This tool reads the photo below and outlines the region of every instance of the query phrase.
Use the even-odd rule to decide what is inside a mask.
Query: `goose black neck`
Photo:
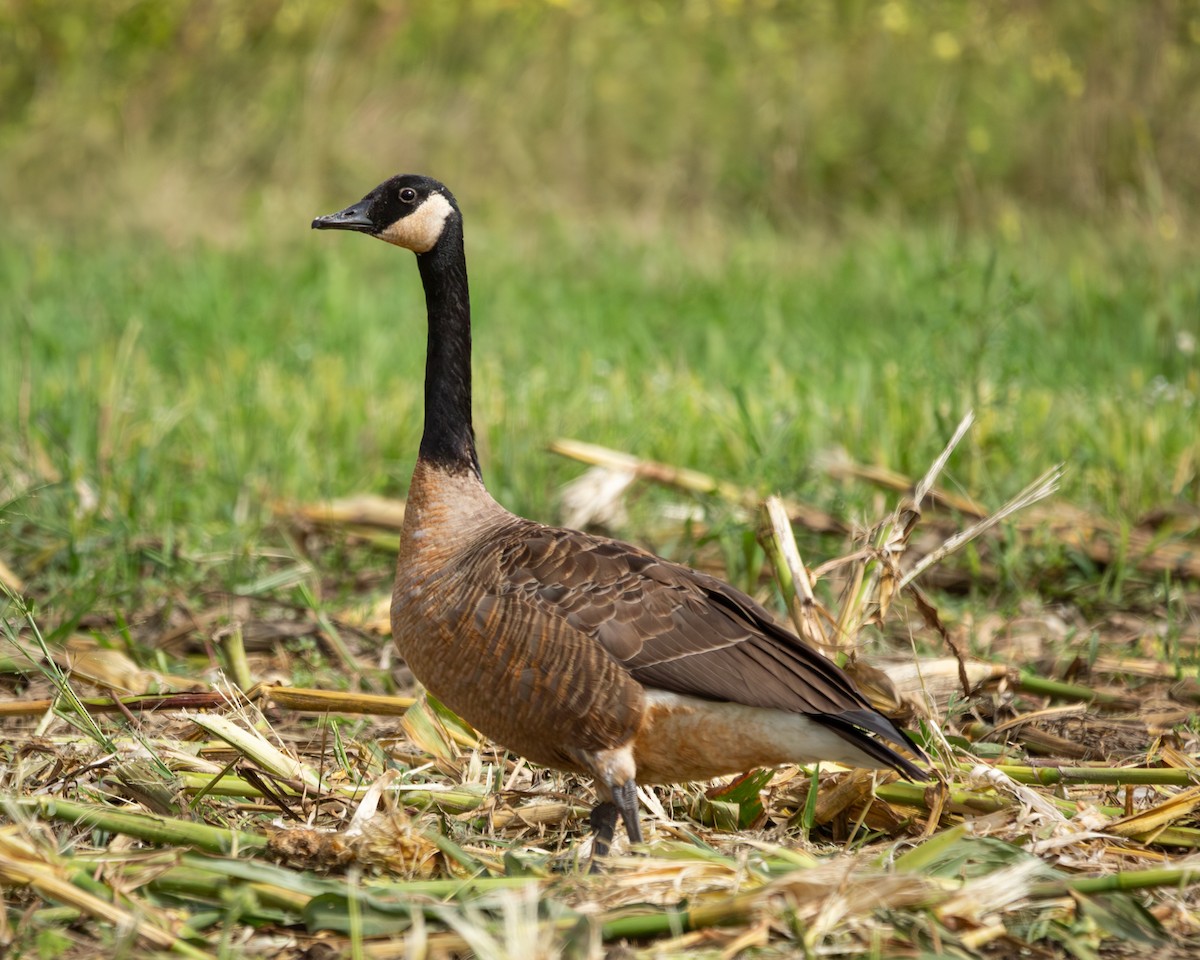
[[[442,236],[433,248],[416,256],[426,296],[429,329],[426,370],[424,431],[420,447],[420,459],[454,473],[471,472],[481,477],[474,440],[471,400],[471,333],[468,283],[461,221],[456,214],[448,219]]]

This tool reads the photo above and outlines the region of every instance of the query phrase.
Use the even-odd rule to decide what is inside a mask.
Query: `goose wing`
[[[918,769],[861,731],[867,730],[900,747],[920,753],[905,734],[868,704],[844,672],[780,626],[766,609],[744,593],[719,580],[621,542],[568,530],[532,524],[508,542],[500,558],[504,593],[519,593],[524,601],[562,619],[593,640],[640,683],[678,693],[806,714],[828,725],[885,764],[918,773]]]

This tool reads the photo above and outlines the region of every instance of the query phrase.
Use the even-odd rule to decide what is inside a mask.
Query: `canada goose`
[[[749,596],[714,578],[625,543],[519,518],[501,507],[485,489],[475,448],[471,403],[471,323],[461,211],[446,186],[425,176],[396,175],[343,211],[313,220],[312,228],[359,231],[415,252],[429,312],[424,431],[407,501],[391,612],[394,641],[416,677],[445,704],[486,735],[537,764],[594,776],[600,801],[591,813],[595,853],[606,853],[620,815],[631,843],[641,842],[635,785],[707,779],[763,766],[829,760],[870,768],[889,767],[920,781],[929,777],[888,745],[893,744],[924,760],[924,754],[896,725],[873,709],[839,668],[810,649]]]

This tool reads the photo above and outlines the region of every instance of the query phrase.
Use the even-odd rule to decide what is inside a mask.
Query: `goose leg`
[[[636,783],[631,778],[623,785],[611,788],[611,800],[605,800],[595,805],[590,813],[590,825],[594,835],[592,854],[591,872],[597,872],[596,858],[606,856],[609,852],[619,817],[623,821],[630,843],[641,843],[643,839],[638,818]]]
[[[613,804],[623,820],[630,843],[641,843],[643,839],[638,818],[638,803],[636,782],[631,778],[621,785],[611,788]]]
[[[592,872],[596,871],[595,858],[607,856],[613,839],[618,818],[618,808],[613,802],[604,801],[593,807],[590,817],[590,825],[594,834],[594,838],[592,850]]]

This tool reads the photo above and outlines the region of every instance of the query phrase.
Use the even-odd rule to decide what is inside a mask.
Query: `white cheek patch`
[[[453,211],[451,204],[441,193],[434,192],[415,210],[407,216],[397,221],[379,234],[379,238],[417,253],[425,253],[435,245],[440,237],[447,219]]]

